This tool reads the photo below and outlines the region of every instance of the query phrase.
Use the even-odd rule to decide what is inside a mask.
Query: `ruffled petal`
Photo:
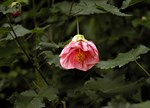
[[[86,41],[80,41],[76,42],[72,41],[67,45],[65,46],[60,55],[60,62],[61,66],[65,69],[74,69],[74,68],[84,71],[86,71],[90,69],[97,63],[100,61],[98,51],[96,47],[93,42],[85,40]],[[79,50],[80,51],[84,54],[85,58],[81,61],[78,61],[80,60],[76,58],[77,54],[79,54]]]

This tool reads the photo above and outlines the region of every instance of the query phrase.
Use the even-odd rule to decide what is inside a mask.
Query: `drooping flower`
[[[76,69],[84,71],[86,71],[90,69],[97,63],[100,61],[98,51],[94,43],[85,39],[83,35],[77,34],[79,35],[75,35],[70,43],[66,45],[59,56],[60,56],[60,62],[61,66],[65,69]]]
[[[20,15],[21,13],[21,4],[18,2],[12,2],[11,7],[13,10],[13,12],[11,14],[12,17],[16,17]]]

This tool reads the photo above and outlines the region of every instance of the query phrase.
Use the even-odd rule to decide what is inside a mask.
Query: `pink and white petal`
[[[88,50],[88,46],[87,42],[83,41],[79,41],[77,44],[77,47],[81,49],[83,51],[88,51],[89,49]]]
[[[61,52],[59,56],[63,56],[61,55],[66,54],[70,51],[71,47],[68,45],[67,44]]]
[[[62,58],[67,59],[69,55],[70,56],[74,51],[76,51],[75,47],[74,49],[69,49],[71,50],[67,53],[63,53],[59,56]]]
[[[71,51],[69,50],[75,49],[75,46],[76,42],[72,42],[72,40],[70,43],[65,46],[60,55],[61,56],[64,54],[69,54],[67,53]]]
[[[75,68],[79,70],[86,71],[88,70],[87,64],[86,66],[86,62],[85,64],[83,60],[83,62],[79,62],[74,59],[73,62],[74,69]]]
[[[98,52],[98,51],[94,43],[90,41],[88,43],[91,48],[92,48],[94,53],[97,55],[99,55]]]
[[[70,60],[64,59],[61,58],[60,61],[61,66],[65,69],[73,69],[74,68],[70,62]]]
[[[73,64],[74,64],[75,60],[74,61],[75,57],[76,51],[75,49],[71,49],[73,50],[71,51],[67,54],[61,56],[60,61],[61,66],[66,69],[71,69],[75,68]]]
[[[99,57],[96,55],[93,56],[93,54],[92,56],[90,52],[86,52],[85,55],[85,63],[88,64],[95,64],[99,62]]]
[[[74,65],[75,68],[79,70],[83,70],[84,72],[83,63],[81,62],[75,62]]]

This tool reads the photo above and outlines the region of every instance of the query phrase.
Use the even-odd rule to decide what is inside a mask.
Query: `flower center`
[[[85,57],[85,56],[84,52],[79,49],[76,54],[76,59],[79,63],[80,62],[84,61]]]

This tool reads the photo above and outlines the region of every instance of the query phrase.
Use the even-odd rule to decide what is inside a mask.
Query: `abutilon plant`
[[[88,71],[90,69],[97,63],[100,61],[99,56],[98,50],[97,49],[95,45],[92,41],[89,41],[85,39],[84,35],[79,34],[79,26],[78,19],[76,16],[77,24],[77,35],[76,35],[73,37],[71,42],[65,46],[60,55],[59,54],[60,58],[60,62],[61,66],[65,69],[76,69],[84,71]]]
[[[79,70],[86,71],[90,69],[97,63],[100,61],[99,56],[98,50],[97,49],[94,43],[91,41],[86,40],[83,35],[79,34],[78,34],[76,35],[75,35],[70,43],[65,46],[60,55],[60,62],[61,66],[65,69],[74,69],[74,68]]]

